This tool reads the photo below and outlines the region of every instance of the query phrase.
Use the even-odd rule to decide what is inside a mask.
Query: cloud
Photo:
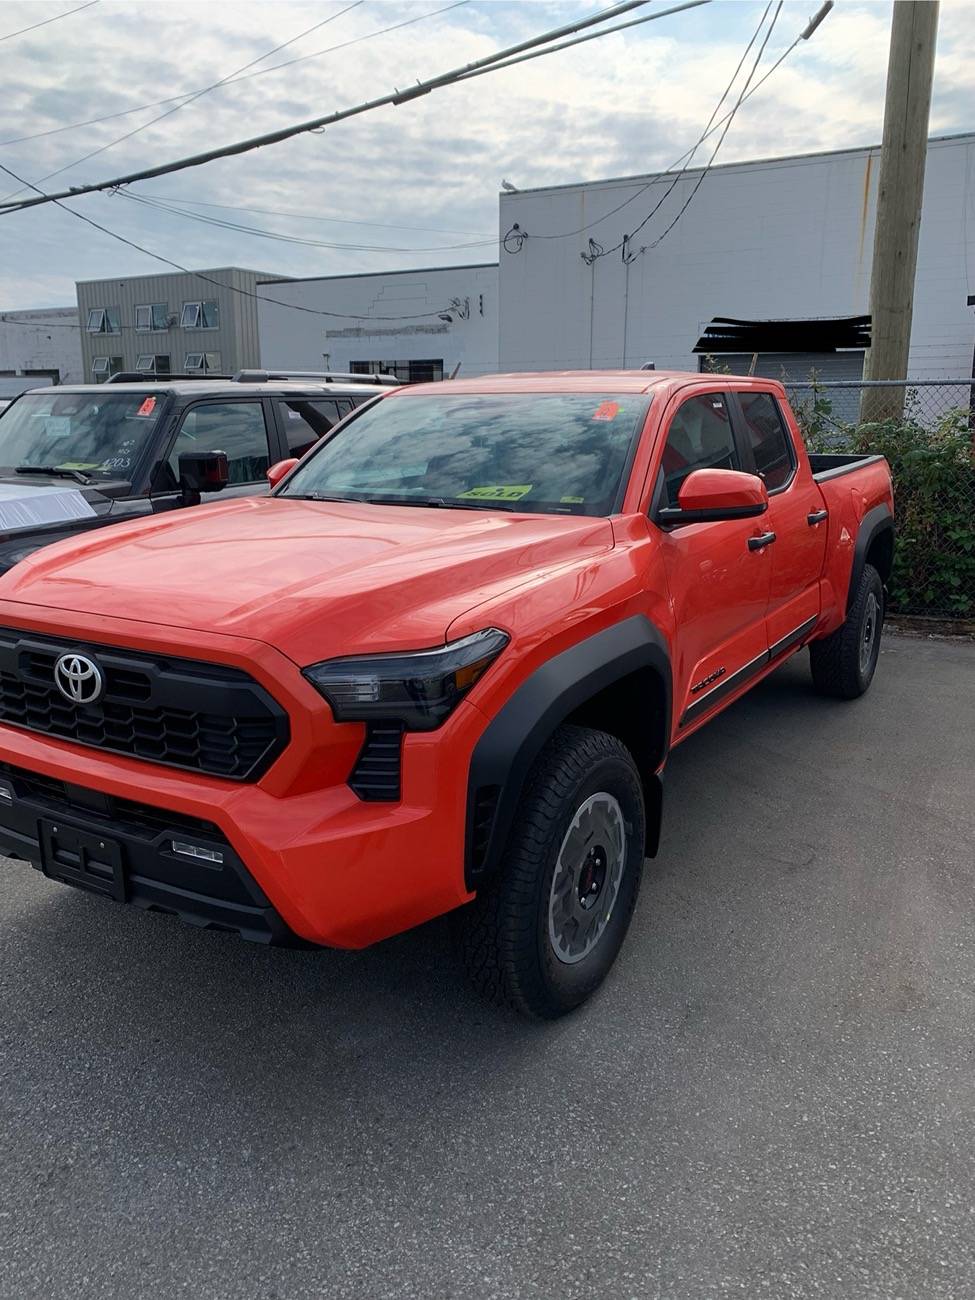
[[[189,266],[240,264],[307,276],[494,259],[496,247],[448,250],[458,237],[330,223],[328,217],[495,233],[500,177],[525,187],[646,172],[668,166],[692,143],[707,121],[765,6],[756,0],[733,0],[696,9],[335,126],[327,131],[141,185],[136,192],[223,204],[291,210],[317,215],[321,222],[200,208],[201,213],[306,238],[414,249],[412,253],[317,249],[285,244],[146,209],[118,196],[75,199],[76,208],[143,245]],[[5,85],[0,111],[0,140],[204,87],[344,5],[304,2],[209,4],[102,1],[96,8],[5,45]],[[581,3],[486,3],[480,0],[435,18],[211,93],[58,178],[57,185],[116,175],[149,163],[196,152],[385,93],[596,9]],[[722,147],[719,162],[876,143],[881,135],[890,5],[843,2],[740,111]],[[72,302],[74,280],[165,269],[51,207],[0,218],[0,307]],[[942,133],[972,128],[975,36],[966,4],[943,5],[931,130]],[[34,180],[162,114],[161,108],[0,150],[0,162]],[[371,0],[267,61],[282,62],[439,7],[441,0]],[[790,44],[807,20],[810,4],[792,0],[784,6],[762,68]],[[10,0],[2,7],[5,31],[36,18],[36,5]]]

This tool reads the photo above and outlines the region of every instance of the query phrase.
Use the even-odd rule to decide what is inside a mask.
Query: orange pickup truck
[[[851,700],[867,691],[877,663],[893,544],[892,478],[882,457],[807,456],[781,385],[758,379],[640,371],[509,375],[398,389],[350,417],[302,459],[272,468],[273,493],[129,523],[47,547],[0,578],[0,848],[62,882],[257,940],[362,947],[457,907],[471,976],[484,992],[532,1016],[555,1017],[577,1006],[600,984],[618,954],[635,906],[645,857],[656,853],[667,752],[805,646],[819,691]]]

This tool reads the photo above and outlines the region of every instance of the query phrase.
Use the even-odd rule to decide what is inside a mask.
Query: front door
[[[795,432],[789,428],[776,398],[770,393],[741,391],[735,395],[739,404],[745,457],[753,462],[745,467],[763,478],[769,495],[769,510],[762,520],[766,529],[775,533],[776,542],[770,549],[772,575],[767,618],[769,646],[774,658],[800,642],[811,632],[819,616],[821,604],[820,580],[823,573],[828,522],[821,492],[813,479],[807,459],[800,461],[796,453]]]
[[[677,630],[674,675],[674,740],[682,735],[730,693],[746,684],[767,660],[766,615],[771,586],[771,548],[751,549],[748,540],[767,531],[765,515],[750,519],[692,524],[663,529],[660,550]],[[728,397],[722,392],[711,392],[684,399],[670,417],[661,462],[665,504],[676,505],[680,486],[692,470],[708,467],[741,470],[742,466],[731,423]]]

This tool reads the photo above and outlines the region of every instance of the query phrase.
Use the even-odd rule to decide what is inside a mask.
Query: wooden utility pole
[[[895,0],[893,7],[870,294],[872,340],[865,361],[865,379],[901,379],[907,375],[917,257],[939,4],[937,0]],[[861,421],[900,416],[903,412],[905,389],[863,389]]]

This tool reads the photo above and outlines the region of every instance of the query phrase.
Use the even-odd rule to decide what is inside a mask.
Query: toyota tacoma
[[[400,389],[354,414],[303,458],[272,467],[273,493],[125,524],[47,547],[0,578],[0,848],[60,882],[258,940],[360,948],[458,908],[468,969],[481,991],[529,1015],[553,1018],[577,1006],[603,981],[623,942],[636,902],[645,858],[657,853],[667,753],[805,646],[819,692],[849,700],[866,692],[877,665],[894,536],[890,469],[880,456],[807,455],[781,385],[757,378],[615,371],[498,376]]]

